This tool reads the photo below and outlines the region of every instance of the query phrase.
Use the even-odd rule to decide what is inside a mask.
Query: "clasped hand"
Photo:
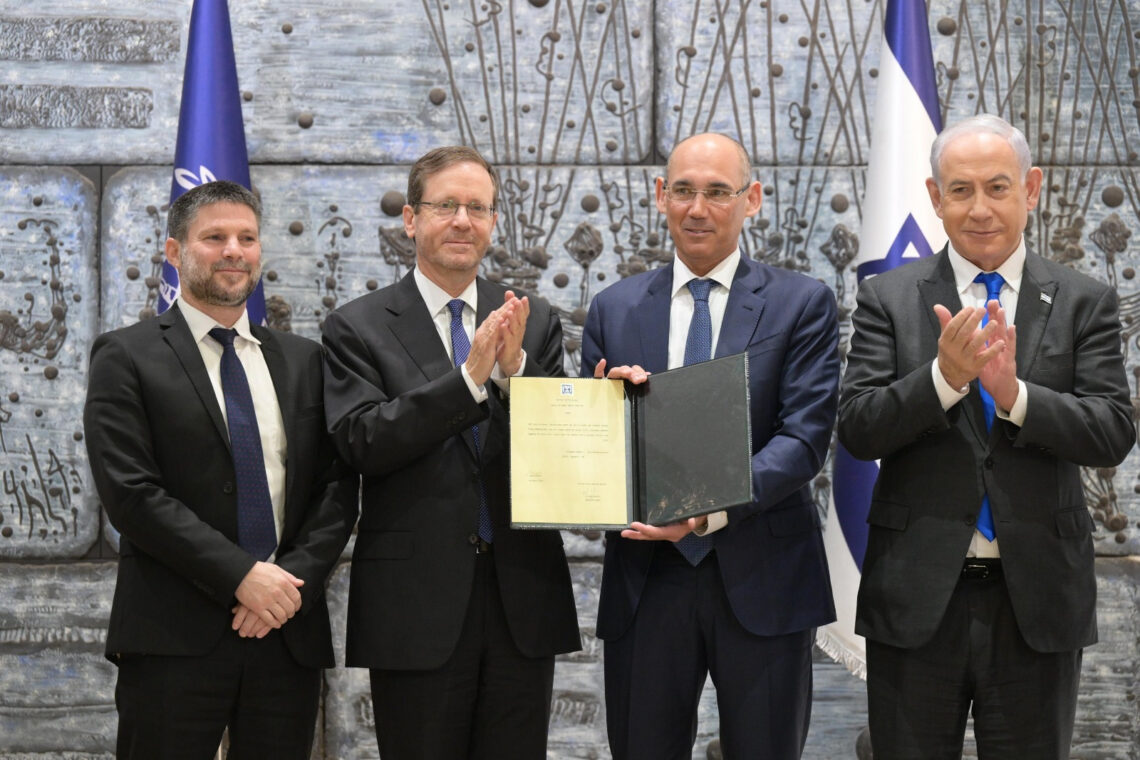
[[[934,311],[941,326],[941,333],[938,343],[938,367],[947,383],[957,390],[977,378],[1001,409],[1009,410],[1017,399],[1018,389],[1016,374],[1016,337],[1015,326],[1007,324],[1005,310],[994,299],[985,307],[965,307],[953,316],[945,306],[935,304]],[[983,328],[980,323],[988,311],[990,317]]]
[[[235,592],[239,604],[232,609],[234,616],[231,627],[241,636],[263,638],[271,630],[280,628],[300,610],[302,600],[298,589],[305,585],[303,581],[277,565],[258,561],[245,576]]]
[[[522,343],[529,311],[529,297],[518,298],[513,291],[507,291],[502,306],[492,312],[476,329],[465,364],[468,374],[477,385],[483,385],[490,377],[496,362],[504,376],[511,377],[517,373],[523,360]]]

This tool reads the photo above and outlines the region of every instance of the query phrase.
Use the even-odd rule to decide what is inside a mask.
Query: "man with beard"
[[[383,760],[545,759],[555,655],[580,648],[572,586],[558,531],[510,529],[507,377],[562,375],[562,326],[548,303],[477,276],[495,225],[499,183],[494,169],[471,147],[437,148],[418,159],[410,171],[402,222],[416,249],[416,269],[395,284],[352,301],[329,315],[324,326],[327,366],[325,394],[330,430],[341,455],[363,475],[361,519],[353,556],[347,630],[346,665],[369,668],[377,739]]]
[[[228,725],[231,757],[308,758],[315,728],[321,668],[335,665],[323,586],[349,535],[356,516],[356,482],[336,460],[324,426],[320,347],[312,341],[250,324],[244,305],[260,277],[260,203],[248,189],[230,182],[213,182],[185,192],[169,209],[166,257],[179,271],[182,292],[174,306],[157,318],[101,335],[92,348],[84,423],[91,468],[102,503],[121,536],[119,570],[105,653],[119,667],[116,698],[119,717],[118,758],[212,758]]]

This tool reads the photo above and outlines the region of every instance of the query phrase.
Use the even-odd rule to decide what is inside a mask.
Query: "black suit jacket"
[[[835,614],[819,516],[809,485],[825,461],[835,418],[839,373],[837,309],[834,294],[817,280],[742,258],[732,283],[716,349],[717,357],[748,352],[754,503],[728,509],[728,525],[712,535],[725,592],[738,621],[753,634],[772,636],[801,631],[833,621]],[[590,376],[603,357],[610,367],[637,364],[654,373],[668,367],[668,331],[673,265],[614,283],[596,296],[588,313],[583,338],[581,375]],[[676,551],[660,542],[635,541],[608,534],[597,629],[600,639],[619,638],[633,621],[655,551]]]
[[[513,639],[523,654],[537,658],[580,648],[571,582],[559,531],[510,529],[508,400],[490,380],[488,401],[478,405],[448,355],[410,272],[398,283],[355,300],[328,315],[323,329],[327,356],[325,394],[329,428],[339,451],[363,476],[362,513],[353,556],[347,631],[347,665],[388,669],[432,669],[447,661],[459,638],[473,583],[480,478],[493,519],[495,567],[504,608]],[[523,342],[527,375],[562,375],[561,325],[547,302],[533,296]],[[505,288],[479,278],[477,323],[503,303]],[[470,427],[478,423],[481,452],[477,454]]]
[[[944,412],[930,376],[941,329],[931,307],[940,303],[954,312],[961,306],[947,252],[906,265],[861,283],[840,407],[839,440],[857,458],[882,460],[868,519],[870,530],[858,601],[856,631],[872,640],[904,648],[921,646],[934,634],[959,576],[984,493],[989,494],[1007,587],[1021,634],[1039,652],[1071,651],[1096,641],[1093,523],[1085,503],[1079,466],[1115,466],[1127,455],[1135,439],[1129,394],[1121,354],[1116,292],[1111,287],[1031,253],[1027,254],[1016,314],[1017,372],[1027,389],[1027,414],[1022,428],[997,417],[988,435],[976,380],[966,398]]]
[[[196,343],[177,305],[158,317],[98,336],[92,348],[84,422],[86,443],[96,488],[112,523],[121,533],[119,569],[105,651],[112,659],[121,654],[204,655],[231,626],[234,592],[256,560],[237,545],[237,510],[234,467],[225,422]],[[281,628],[290,652],[301,665],[330,668],[334,662],[324,589],[326,580],[346,543],[356,517],[356,481],[334,458],[323,415],[321,349],[314,341],[252,325],[271,375],[284,422],[287,442],[285,521],[275,563],[304,580],[301,611]]]

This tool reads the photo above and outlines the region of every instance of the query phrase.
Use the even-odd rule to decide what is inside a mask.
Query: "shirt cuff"
[[[509,382],[510,378],[505,376],[497,361],[492,370],[491,378],[501,390],[505,394],[509,395]],[[527,357],[525,349],[522,349],[523,357],[518,369],[512,377],[521,377],[526,367]]]
[[[707,515],[707,524],[703,527],[692,532],[699,536],[705,536],[715,532],[725,527],[728,523],[726,511],[722,510]]]
[[[995,413],[998,418],[1008,421],[1019,427],[1023,426],[1027,411],[1027,389],[1023,381],[1018,378],[1018,395],[1011,409],[1007,412],[995,403]]]
[[[486,389],[481,385],[475,383],[467,371],[465,364],[460,366],[462,376],[472,396],[476,403],[480,404],[486,401],[488,397]]]
[[[939,369],[937,359],[932,362],[932,377],[935,389],[942,407],[944,411],[948,410],[966,396],[969,389],[969,385],[964,386],[962,389],[955,389],[948,383]]]

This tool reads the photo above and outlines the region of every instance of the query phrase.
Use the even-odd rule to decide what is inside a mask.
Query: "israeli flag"
[[[189,189],[213,180],[229,180],[251,188],[248,159],[227,0],[195,0],[192,7],[170,202],[174,201]],[[159,314],[172,305],[179,292],[178,272],[169,262],[164,262],[158,304]],[[263,286],[260,281],[246,304],[251,323],[264,325],[266,314]]]
[[[921,0],[887,0],[875,111],[863,209],[861,241],[855,264],[859,282],[918,257],[930,256],[940,250],[946,242],[945,232],[930,203],[924,180],[929,176],[929,150],[942,125],[925,3]],[[866,519],[878,470],[878,463],[856,460],[838,443],[833,461],[832,501],[824,534],[838,621],[821,629],[817,640],[821,648],[859,677],[865,678],[865,640],[854,633],[856,602],[867,539]]]

